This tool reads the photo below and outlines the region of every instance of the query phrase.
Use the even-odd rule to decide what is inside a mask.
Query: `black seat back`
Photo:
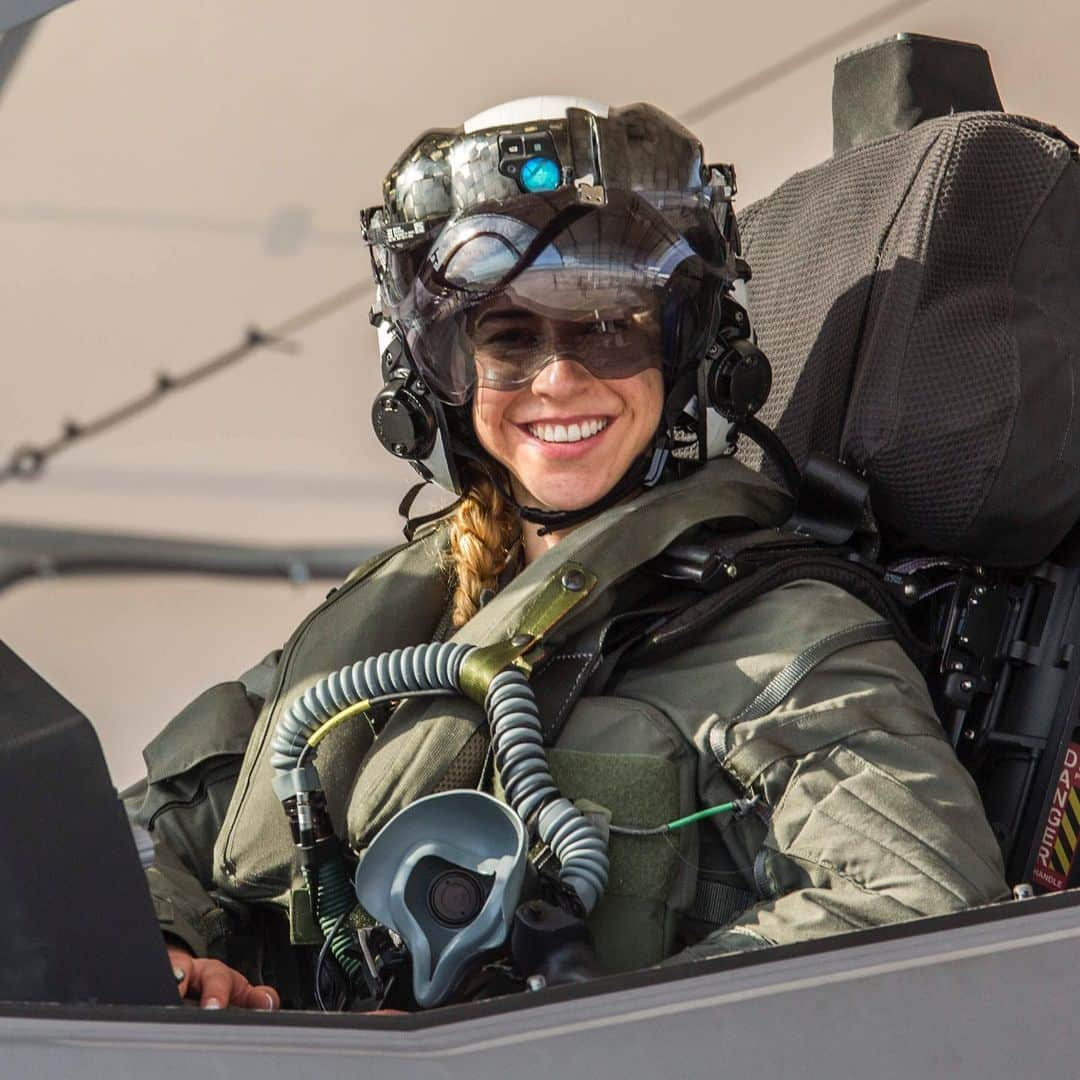
[[[884,108],[889,96],[870,77],[876,69],[906,106],[888,113],[894,123],[921,121],[913,127],[844,150],[817,167],[796,175],[740,215],[745,254],[752,268],[751,307],[760,343],[774,366],[774,390],[760,417],[778,432],[799,462],[814,450],[840,458],[867,475],[875,511],[892,546],[960,554],[998,566],[1033,565],[1050,553],[1080,517],[1080,171],[1074,143],[1050,125],[996,111],[959,112],[927,119],[916,100],[931,85],[939,110],[950,98],[926,73],[931,61],[956,66],[938,42],[921,61],[866,64],[864,53],[838,64],[838,81],[863,98],[849,108],[863,118],[844,129],[867,131],[867,100]],[[918,54],[918,40],[907,36],[877,47],[883,58],[900,48]],[[862,76],[842,79],[840,74],[857,61]],[[839,118],[846,115],[843,94],[833,102]],[[756,466],[752,447],[741,452]]]

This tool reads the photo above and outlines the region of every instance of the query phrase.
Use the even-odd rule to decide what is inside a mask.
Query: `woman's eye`
[[[518,329],[510,329],[496,333],[483,342],[483,347],[512,348],[524,348],[533,346],[538,342],[538,336],[534,332]]]

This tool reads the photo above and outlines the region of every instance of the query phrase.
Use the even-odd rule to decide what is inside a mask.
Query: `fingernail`
[[[273,1011],[275,1007],[274,998],[268,993],[264,993],[264,998],[266,1003],[264,1011]]]
[[[205,1002],[204,1002],[202,1007],[205,1009],[221,1009],[222,1007],[221,1002],[216,998],[210,998]]]
[[[178,967],[173,967],[172,971],[175,981],[178,983],[182,982],[185,977],[185,972]]]

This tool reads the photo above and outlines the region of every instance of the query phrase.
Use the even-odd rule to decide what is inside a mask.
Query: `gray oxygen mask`
[[[528,843],[524,826],[512,809],[487,794],[466,789],[425,796],[399,812],[383,827],[363,854],[354,878],[358,903],[379,922],[396,932],[404,941],[411,957],[414,997],[423,1009],[438,1005],[450,995],[476,959],[506,944],[525,881]]]

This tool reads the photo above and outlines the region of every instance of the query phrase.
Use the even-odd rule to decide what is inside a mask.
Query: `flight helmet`
[[[406,149],[384,180],[382,205],[364,212],[363,224],[377,286],[373,320],[378,329],[384,385],[373,404],[372,423],[383,447],[453,494],[462,494],[470,461],[501,481],[472,432],[471,404],[478,385],[506,389],[527,385],[556,354],[572,357],[598,378],[624,378],[652,365],[663,371],[665,397],[661,420],[647,449],[601,500],[578,511],[555,511],[520,506],[522,516],[551,530],[581,521],[642,486],[648,487],[730,449],[729,428],[764,404],[771,378],[766,360],[754,347],[744,289],[749,270],[741,259],[732,201],[737,186],[731,165],[706,164],[700,142],[679,123],[648,103],[612,108],[575,98],[541,97],[511,102],[479,114],[459,127],[427,131]],[[477,348],[478,327],[492,314],[510,311],[533,323]],[[535,333],[536,320],[559,327],[557,350],[552,336]]]

